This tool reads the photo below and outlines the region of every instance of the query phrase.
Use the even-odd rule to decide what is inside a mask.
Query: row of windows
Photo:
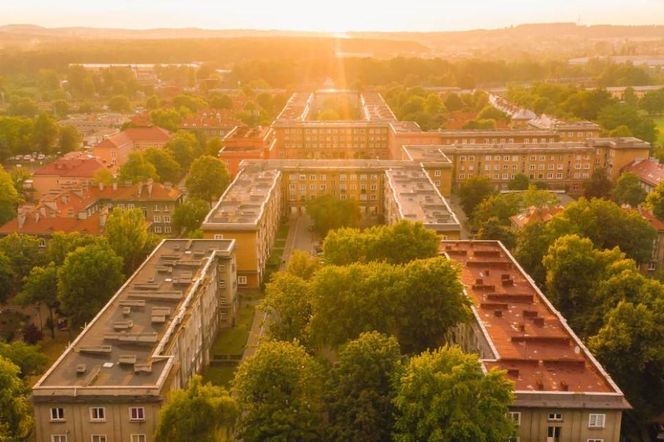
[[[168,234],[172,233],[172,227],[169,225],[163,226],[163,228],[159,225],[155,225],[154,228],[154,232],[159,234],[163,233]]]
[[[171,223],[171,216],[169,215],[163,215],[163,217],[160,215],[154,215],[153,220],[156,223],[161,223],[163,219],[163,223]]]
[[[360,201],[368,201],[366,200],[374,201],[378,200],[377,195],[373,194],[370,195],[362,194],[358,196]],[[289,192],[288,197],[289,201],[298,201],[298,196],[296,192]],[[355,200],[354,196],[350,196],[343,193],[339,195],[340,200],[344,200],[348,199]],[[305,201],[307,196],[303,193],[299,193],[299,201]],[[315,195],[309,195],[309,199],[314,199]]]
[[[386,148],[386,144],[378,143],[367,143],[363,141],[356,143],[308,143],[304,144],[301,142],[294,142],[284,141],[284,148],[297,148],[301,149],[306,148],[365,148],[383,149]]]
[[[328,188],[326,184],[318,184],[312,183],[308,185],[309,190],[314,191],[318,188],[322,191],[324,191]],[[293,183],[289,183],[289,190],[293,191],[297,189],[297,185]],[[378,190],[378,185],[376,184],[369,185],[369,190],[374,191]],[[307,184],[300,184],[299,188],[301,192],[307,190]],[[347,187],[345,183],[340,183],[338,187],[341,190],[346,190]],[[360,191],[367,191],[367,184],[360,184]],[[357,190],[357,184],[351,184],[347,186],[351,190]],[[332,184],[330,188],[334,189],[334,184]]]
[[[481,139],[476,143],[476,138],[460,138],[456,139],[447,139],[445,144],[487,144],[510,143],[514,143],[516,139],[512,138],[487,138]],[[548,143],[546,142],[553,143],[557,140],[552,137],[548,138],[522,138],[519,143],[529,144]]]
[[[90,407],[89,410],[90,422],[104,422],[106,419],[105,407]],[[130,421],[145,421],[145,412],[144,407],[129,407],[128,412]],[[65,410],[61,407],[54,407],[50,409],[50,422],[65,422]]]
[[[104,434],[92,434],[90,438],[90,442],[109,442],[108,437]],[[69,442],[68,435],[64,434],[52,434],[51,437],[51,442]],[[148,437],[144,434],[130,434],[130,442],[146,442]]]
[[[294,134],[300,134],[304,132],[306,134],[315,134],[319,133],[336,134],[353,134],[367,134],[365,133],[374,134],[387,134],[387,128],[323,128],[319,129],[315,128],[309,129],[291,129],[287,128],[283,131],[287,134],[291,133]]]
[[[515,173],[510,174],[506,173],[501,174],[497,173],[493,175],[493,180],[501,180],[515,179]],[[564,173],[555,173],[550,172],[546,174],[546,179],[564,179],[565,175]],[[572,175],[574,179],[586,179],[590,177],[590,173],[575,173]],[[458,175],[458,179],[461,180],[474,176],[472,173],[467,175],[462,173]],[[544,174],[539,174],[538,176],[539,180],[544,178]],[[530,178],[534,178],[534,174],[530,174]],[[489,174],[485,174],[485,176],[492,176]]]
[[[511,161],[516,162],[520,160],[520,158],[525,159],[529,158],[532,161],[546,161],[548,155],[484,155],[484,161]],[[588,154],[578,154],[573,157],[577,160],[589,160],[592,156]],[[462,161],[475,161],[475,155],[462,155],[458,158]],[[566,155],[549,155],[548,160],[563,160]],[[478,160],[481,158],[478,155]]]
[[[590,413],[588,417],[588,428],[604,428],[606,423],[606,415],[602,413]],[[562,413],[557,412],[553,412],[548,414],[547,421],[552,422],[563,422],[563,417]],[[519,426],[521,423],[521,412],[509,412],[509,415],[515,425]]]
[[[366,181],[370,178],[372,181],[376,181],[380,178],[378,174],[359,174],[361,175],[353,174],[348,175],[344,174],[338,175],[340,181],[345,181],[348,179],[353,180],[357,180]],[[297,174],[289,174],[289,181],[296,181],[298,180],[303,181],[307,181],[307,175],[303,174],[295,175]],[[327,175],[316,175],[310,174],[308,178],[311,181],[319,180],[320,181],[327,181]]]

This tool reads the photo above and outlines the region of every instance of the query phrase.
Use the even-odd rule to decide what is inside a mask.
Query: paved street
[[[283,270],[291,254],[295,250],[303,250],[313,254],[315,242],[318,241],[318,235],[310,231],[311,221],[307,215],[301,215],[289,218],[289,229],[282,257],[282,262],[279,270]],[[253,356],[258,346],[269,321],[269,315],[265,312],[257,310],[253,320],[252,325],[245,350],[243,354],[243,359]]]
[[[461,239],[471,239],[472,235],[469,230],[468,221],[467,217],[460,205],[458,197],[454,196],[450,196],[452,197],[446,198],[451,208],[454,212],[458,219],[461,224],[461,230],[460,235]]]

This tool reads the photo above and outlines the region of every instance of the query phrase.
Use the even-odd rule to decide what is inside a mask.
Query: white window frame
[[[51,442],[68,442],[68,435],[66,434],[52,434],[50,438]]]
[[[108,442],[108,438],[106,434],[91,434],[90,438],[91,442]]]
[[[105,407],[90,407],[89,410],[90,421],[93,422],[104,422],[106,421],[105,412]],[[99,410],[101,410],[102,417],[99,417]],[[98,417],[94,417],[94,413],[96,413]]]
[[[606,422],[606,414],[602,413],[590,413],[589,415],[588,424],[588,428],[605,428]]]
[[[243,275],[238,275],[237,278],[238,285],[247,285],[247,276]]]
[[[521,412],[514,412],[510,411],[509,414],[510,419],[516,424],[514,425],[520,426],[521,422]]]
[[[131,434],[130,437],[131,442],[146,442],[147,440],[146,434]]]
[[[587,442],[604,442],[604,439],[598,438],[591,438],[587,439]]]
[[[51,408],[50,409],[50,421],[53,422],[63,422],[65,421],[64,412],[64,408],[62,407],[53,407]],[[59,410],[59,412],[55,412],[59,415],[56,417],[54,417],[54,412],[55,410]]]
[[[129,418],[130,422],[140,422],[145,421],[145,408],[143,407],[129,407]],[[136,411],[137,416],[140,414],[140,417],[135,417],[134,416],[134,411]]]

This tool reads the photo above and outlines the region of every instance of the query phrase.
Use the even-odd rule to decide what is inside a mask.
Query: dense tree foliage
[[[360,210],[358,202],[352,199],[342,200],[329,195],[324,195],[307,201],[306,206],[307,212],[312,219],[315,229],[324,236],[331,230],[345,227],[353,227],[358,225],[361,217]]]
[[[79,248],[69,254],[58,271],[58,297],[61,308],[69,317],[74,327],[79,327],[94,317],[120,286],[124,278],[122,273],[123,261],[110,247],[97,244],[94,244]]]
[[[415,259],[426,258],[434,256],[438,253],[439,239],[434,232],[426,228],[420,223],[415,223],[404,220],[388,226],[381,225],[368,228],[361,231],[357,229],[341,229],[330,231],[326,237],[323,246],[324,254],[326,262],[339,265],[343,265],[358,262],[383,261],[394,264],[405,263]]]
[[[0,239],[0,250],[9,260],[11,264],[12,273],[14,277],[14,290],[19,288],[24,277],[26,277],[34,266],[41,265],[44,261],[44,257],[40,250],[39,241],[36,237],[29,235],[17,233],[13,233]]]
[[[149,179],[157,179],[157,172],[155,166],[146,159],[145,155],[141,152],[130,152],[127,161],[119,168],[119,180],[122,182],[129,182],[133,184],[145,182]]]
[[[477,356],[462,353],[457,347],[445,347],[413,357],[406,366],[400,381],[394,403],[397,410],[397,415],[393,440],[400,442],[412,442],[424,440],[449,441],[491,441],[508,440],[514,433],[515,429],[507,413],[508,407],[513,399],[512,385],[501,372],[493,369],[484,374]]]
[[[4,168],[0,168],[0,225],[2,225],[16,216],[18,204],[21,198],[15,187],[14,183],[10,174],[5,171]]]
[[[309,285],[303,278],[288,272],[278,272],[273,275],[270,282],[266,286],[265,297],[260,308],[270,313],[272,318],[268,325],[268,333],[272,338],[285,341],[292,341],[296,340],[304,345],[308,344],[308,326],[312,313],[312,306]]]
[[[228,186],[230,182],[230,177],[228,171],[224,162],[214,157],[207,155],[203,155],[197,159],[192,163],[185,183],[190,196],[211,202],[218,199]]]
[[[182,168],[175,159],[170,151],[163,149],[149,148],[144,153],[145,160],[153,165],[160,182],[164,182],[177,183],[182,175]]]
[[[648,206],[652,211],[655,216],[660,220],[664,220],[664,183],[660,183],[647,195],[646,202]]]
[[[613,199],[619,204],[627,204],[633,207],[638,207],[645,199],[647,195],[641,184],[640,179],[636,174],[629,172],[624,172],[618,179],[612,193]]]
[[[123,259],[125,274],[130,275],[140,265],[151,250],[153,243],[153,239],[149,232],[149,226],[141,209],[137,208],[133,209],[120,209],[116,208],[110,214],[105,225],[104,235],[107,240],[110,247],[117,255]]]
[[[287,272],[308,281],[321,266],[320,260],[319,259],[304,251],[300,250],[295,250],[290,254],[286,269]]]
[[[474,176],[460,183],[457,193],[459,197],[461,205],[465,213],[469,216],[472,214],[475,209],[482,201],[495,192],[493,185],[488,177],[482,176]]]
[[[43,353],[39,347],[35,345],[31,345],[19,340],[9,343],[0,342],[0,358],[4,358],[16,365],[19,369],[19,376],[24,379],[29,376],[42,373],[46,367],[48,360],[47,356]]]
[[[173,213],[173,223],[177,232],[182,232],[186,235],[199,229],[204,219],[210,210],[209,202],[203,200],[198,198],[187,198],[181,205],[177,206]]]
[[[246,360],[238,367],[233,383],[233,391],[240,404],[240,416],[238,424],[238,436],[247,442],[262,441],[267,439],[280,440],[319,441],[324,436],[322,373],[322,367],[299,345],[285,342],[269,341],[261,344],[253,357]]]
[[[392,402],[394,398],[394,382],[401,369],[401,356],[397,339],[375,332],[362,333],[357,339],[346,343],[339,351],[338,359],[330,371],[326,387],[325,402],[329,420],[327,436],[331,441],[352,441],[380,442],[389,440],[393,429],[395,410]]]
[[[609,198],[611,195],[613,184],[608,177],[605,169],[597,169],[592,173],[591,178],[583,183],[583,193],[585,197],[589,199],[594,198]]]
[[[27,389],[20,377],[20,368],[4,357],[0,356],[0,440],[7,441],[22,440],[28,436],[32,430],[33,420],[29,400],[27,397]]]
[[[57,272],[57,266],[52,261],[46,266],[37,266],[33,267],[28,275],[24,278],[22,290],[14,301],[21,305],[43,305],[47,307],[49,311],[49,319],[48,323],[52,338],[55,338],[55,328],[54,311],[58,305]]]
[[[170,395],[160,411],[159,423],[155,437],[158,442],[189,442],[193,441],[214,442],[221,440],[231,440],[231,432],[238,415],[238,406],[236,402],[224,388],[202,383],[200,376],[193,376],[186,389],[174,390]]]

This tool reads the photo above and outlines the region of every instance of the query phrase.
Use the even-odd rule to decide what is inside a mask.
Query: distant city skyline
[[[76,26],[137,29],[159,28],[256,29],[331,32],[358,31],[451,31],[484,28],[498,28],[527,23],[573,22],[586,25],[601,24],[630,25],[664,25],[664,0],[591,0],[580,2],[572,0],[560,0],[556,2],[534,2],[530,0],[510,0],[499,2],[492,0],[469,0],[461,1],[439,0],[365,0],[340,0],[322,3],[293,0],[270,1],[264,0],[245,0],[238,2],[207,0],[115,0],[111,2],[95,0],[60,0],[56,5],[50,0],[4,0],[0,10],[0,24],[32,24],[50,27],[65,27]]]

